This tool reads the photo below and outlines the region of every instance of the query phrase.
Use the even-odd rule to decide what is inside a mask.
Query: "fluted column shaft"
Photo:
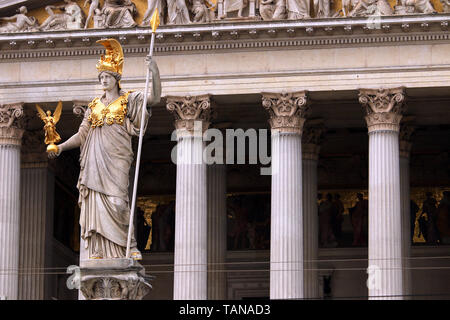
[[[177,140],[176,153],[177,172],[176,181],[176,200],[174,266],[174,300],[207,300],[207,168],[202,158],[204,147],[202,135],[209,125],[210,109],[209,95],[189,97],[167,97],[167,109],[174,114]]]
[[[16,300],[18,297],[18,277],[19,257],[20,189],[20,150],[23,131],[15,126],[16,119],[23,115],[22,105],[13,105],[9,106],[0,106],[0,299]]]
[[[400,205],[400,183],[398,141],[398,133],[393,131],[377,131],[369,133],[369,266],[379,267],[379,274],[375,273],[376,278],[380,275],[380,279],[375,279],[380,284],[369,290],[369,296],[374,298],[378,296],[384,299],[394,298],[399,299],[403,293],[402,286],[402,223]]]
[[[402,224],[400,194],[399,136],[399,123],[401,119],[402,105],[404,98],[403,89],[390,89],[386,90],[360,90],[360,101],[366,108],[367,114],[366,119],[369,131],[369,238],[368,251],[369,255],[368,268],[369,275],[368,286],[370,299],[402,299],[403,292],[402,257]]]
[[[318,146],[311,144],[309,145],[304,145],[302,166],[303,190],[303,209],[304,255],[304,297],[315,299],[319,298],[319,281],[317,268],[318,252],[318,219],[317,196],[317,178],[318,156]]]
[[[49,171],[46,163],[39,164],[27,164],[22,168],[21,175],[21,207],[20,230],[20,252],[19,265],[22,273],[19,277],[19,298],[25,300],[41,300],[45,299],[46,279],[49,277],[43,274],[44,268],[51,266],[51,241],[53,237],[53,209],[54,179],[53,174]]]
[[[175,257],[174,261],[175,265],[174,282],[174,299],[179,300],[190,299],[206,299],[207,277],[207,244],[206,240],[207,224],[206,179],[206,165],[202,163],[203,140],[198,137],[184,137],[178,141],[177,151],[176,206],[175,231]]]
[[[207,212],[208,216],[207,221],[207,249],[208,271],[208,300],[225,300],[227,297],[227,277],[225,261],[226,257],[227,223],[226,216],[226,165],[220,164],[213,164],[207,166]]]
[[[303,298],[303,233],[302,198],[301,135],[292,133],[277,133],[272,135],[272,163],[271,216],[270,287],[270,299],[294,299]]]
[[[272,133],[272,175],[271,198],[271,231],[270,254],[270,299],[300,299],[304,298],[303,277],[303,223],[302,190],[302,131],[307,109],[306,92],[297,92],[295,93],[263,93],[263,107],[269,111],[270,117],[269,121]]]

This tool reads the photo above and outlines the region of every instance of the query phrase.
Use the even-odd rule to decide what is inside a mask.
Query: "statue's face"
[[[117,81],[114,76],[106,72],[102,72],[99,77],[102,88],[104,91],[109,91],[114,89],[117,85]]]

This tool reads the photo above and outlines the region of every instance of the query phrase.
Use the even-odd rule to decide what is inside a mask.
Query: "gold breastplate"
[[[103,126],[104,124],[111,125],[115,123],[123,126],[124,119],[127,113],[127,109],[128,97],[131,91],[119,97],[107,106],[102,103],[100,98],[95,98],[89,105],[90,110],[91,108],[91,113],[88,118],[92,128],[99,127]]]

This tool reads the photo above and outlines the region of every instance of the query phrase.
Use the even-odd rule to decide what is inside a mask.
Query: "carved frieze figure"
[[[441,0],[441,2],[443,6],[443,13],[450,13],[450,0]]]
[[[242,19],[243,15],[243,10],[248,4],[248,0],[224,0],[223,7],[223,14],[219,17],[222,19],[226,18],[228,13],[237,11],[237,17]]]
[[[350,15],[350,13],[354,7],[358,4],[359,0],[342,0],[342,9],[339,11],[342,12],[343,17],[346,17]]]
[[[77,186],[79,192],[80,220],[81,236],[86,246],[90,259],[113,258],[124,258],[126,254],[127,239],[130,211],[128,188],[130,167],[133,161],[132,136],[139,136],[143,112],[147,123],[149,116],[147,108],[143,106],[144,94],[136,91],[122,91],[120,84],[124,62],[122,46],[114,39],[97,41],[106,47],[106,52],[97,63],[98,77],[104,92],[102,96],[94,99],[89,105],[77,133],[59,146],[57,152],[49,153],[49,157],[53,158],[66,151],[80,147],[80,173]],[[147,64],[152,74],[152,86],[147,105],[149,107],[159,102],[161,91],[159,72],[156,62],[152,60]],[[136,240],[132,236],[131,243],[131,257],[137,260],[142,257],[137,247]]]
[[[44,21],[40,27],[41,31],[55,30],[78,29],[83,28],[84,24],[84,14],[80,7],[79,7],[77,3],[70,0],[64,0],[65,4],[60,6],[46,6],[45,9],[50,16]],[[54,12],[59,10],[59,13]]]
[[[296,20],[297,19],[307,19],[311,18],[310,15],[310,1],[308,0],[287,0],[286,2],[287,16],[288,19]]]
[[[331,16],[331,3],[334,1],[330,0],[314,0],[313,2],[315,17],[318,18],[326,18]]]
[[[394,12],[387,0],[359,0],[352,10],[347,16],[380,16],[393,15]]]
[[[13,16],[9,17],[4,17],[0,18],[0,21],[11,21],[15,20],[15,22],[7,22],[4,26],[0,26],[0,33],[25,32],[29,32],[38,31],[39,26],[35,18],[26,16],[27,12],[28,12],[26,6],[21,6],[18,10],[19,13]]]
[[[87,7],[87,4],[90,3],[90,5],[87,19],[86,20],[84,28],[87,29],[89,23],[92,17],[93,19],[95,12],[99,10],[99,0],[86,0],[84,4],[84,7]]]
[[[401,5],[395,6],[395,14],[403,14],[422,13],[426,14],[435,13],[437,12],[434,8],[430,1],[431,0],[401,0]]]
[[[191,23],[191,21],[189,15],[189,11],[186,5],[186,4],[185,0],[167,0],[168,15],[168,19],[167,24],[187,24]]]
[[[135,27],[137,24],[134,19],[137,13],[137,9],[134,3],[130,0],[105,0],[104,6],[100,12],[96,15],[95,20],[95,27],[100,28],[128,28]]]
[[[286,0],[261,0],[259,6],[260,14],[264,21],[265,20],[281,20],[286,19]]]
[[[208,9],[207,4],[204,0],[192,0],[192,8],[191,10],[194,15],[193,20],[193,22],[198,23],[207,22],[205,23],[211,22],[214,18],[214,11]]]
[[[143,20],[141,25],[144,26],[148,26],[150,25],[150,21],[152,17],[155,10],[158,9],[159,16],[160,20],[161,25],[162,24],[164,23],[164,19],[163,15],[165,3],[163,0],[148,0],[148,4],[147,9],[144,15]]]

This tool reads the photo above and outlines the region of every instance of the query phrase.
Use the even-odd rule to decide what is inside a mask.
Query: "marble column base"
[[[145,275],[145,271],[144,267],[132,259],[127,259],[93,259],[80,261],[79,279],[80,283],[80,289],[86,300],[142,300],[152,288],[150,281],[154,277]]]

